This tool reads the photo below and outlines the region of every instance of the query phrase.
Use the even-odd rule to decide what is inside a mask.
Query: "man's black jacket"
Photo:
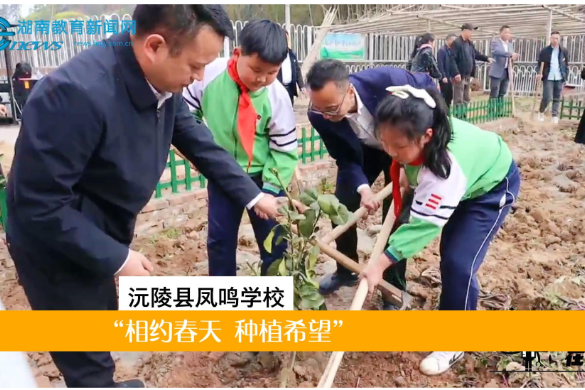
[[[540,73],[541,63],[544,63],[543,72],[543,80],[548,80],[551,64],[551,60],[554,48],[550,45],[542,49],[539,53],[537,64],[537,68]],[[561,75],[564,81],[566,81],[568,76],[569,60],[569,55],[567,49],[559,45],[558,57],[558,61]]]
[[[464,41],[460,35],[459,37],[454,40],[451,48],[454,58],[454,62],[455,70],[454,68],[455,75],[461,75],[461,77],[476,77],[476,60],[487,62],[490,59],[485,55],[481,54],[475,47],[472,41]]]
[[[15,147],[15,156],[8,182],[7,197],[8,214],[7,241],[43,256],[44,265],[56,270],[66,270],[77,275],[85,273],[94,277],[112,277],[125,261],[133,234],[137,215],[150,199],[165,167],[171,143],[195,165],[203,175],[219,184],[239,205],[244,206],[260,193],[259,189],[229,154],[214,142],[210,130],[191,115],[180,93],[174,94],[158,110],[156,97],[146,80],[132,49],[129,33],[111,37],[109,46],[95,46],[82,52],[38,82],[31,94],[23,113],[23,122]]]

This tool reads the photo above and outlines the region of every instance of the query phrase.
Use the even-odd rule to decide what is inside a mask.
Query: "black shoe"
[[[323,295],[328,295],[334,292],[338,289],[343,286],[355,286],[358,281],[358,276],[354,274],[340,274],[336,272],[327,275],[321,279],[320,284],[319,292]]]
[[[128,380],[120,382],[115,383],[115,388],[145,388],[145,384],[141,380],[135,379],[131,379],[133,380]]]

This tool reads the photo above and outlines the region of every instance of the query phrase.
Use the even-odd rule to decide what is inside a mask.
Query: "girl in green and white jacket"
[[[387,88],[392,93],[380,103],[376,111],[377,133],[386,151],[394,161],[391,171],[392,181],[397,184],[394,192],[395,212],[399,212],[400,199],[398,186],[401,164],[410,187],[414,191],[409,222],[401,226],[391,235],[386,251],[377,259],[372,259],[362,274],[367,280],[371,290],[380,282],[385,269],[414,256],[441,234],[440,246],[442,286],[439,310],[476,310],[479,293],[476,274],[484,259],[490,243],[506,217],[519,192],[520,176],[510,150],[499,135],[481,129],[469,123],[450,117],[444,101],[438,91],[430,89],[425,90],[404,86]],[[447,370],[463,356],[463,352],[433,352],[421,362],[421,371],[428,375],[437,375]]]

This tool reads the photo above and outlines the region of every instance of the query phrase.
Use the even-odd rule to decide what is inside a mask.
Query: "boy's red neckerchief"
[[[240,92],[238,101],[237,124],[238,133],[239,133],[243,148],[248,156],[248,169],[250,168],[253,158],[253,152],[257,123],[257,113],[253,105],[248,89],[239,77],[237,70],[237,64],[238,56],[233,55],[228,62],[227,69],[229,75],[239,88]]]

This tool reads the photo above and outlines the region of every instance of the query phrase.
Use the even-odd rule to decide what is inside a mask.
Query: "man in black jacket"
[[[298,62],[297,57],[293,50],[290,48],[289,39],[289,35],[287,31],[285,31],[286,36],[289,47],[287,57],[282,64],[278,74],[277,78],[284,86],[288,92],[293,106],[294,106],[294,98],[299,96],[298,93],[298,88],[305,95],[305,86],[300,66]]]
[[[228,153],[214,142],[210,130],[191,115],[182,97],[183,88],[202,77],[205,66],[216,58],[223,46],[224,36],[232,36],[232,25],[224,9],[218,5],[137,5],[133,15],[136,25],[135,34],[124,32],[107,40],[107,44],[93,47],[82,52],[38,82],[27,101],[7,189],[7,242],[21,282],[33,310],[117,310],[116,276],[147,276],[153,272],[153,266],[142,254],[130,249],[137,215],[150,199],[165,166],[171,143],[209,179],[223,187],[236,203],[273,217],[277,214],[278,203],[274,197],[264,194]],[[68,387],[143,387],[143,383],[137,380],[115,383],[113,379],[115,364],[109,352],[51,352],[52,357]]]
[[[456,75],[454,79],[453,88],[454,92],[454,104],[468,104],[470,101],[470,87],[471,79],[476,77],[476,61],[493,62],[493,60],[477,51],[472,41],[473,31],[478,29],[471,24],[467,23],[461,27],[461,35],[453,43],[452,52],[453,50],[455,68],[454,70]]]
[[[439,83],[442,94],[448,107],[450,107],[453,99],[453,88],[452,79],[457,75],[453,73],[455,68],[454,61],[454,57],[451,49],[456,36],[455,34],[448,34],[445,41],[445,45],[438,50],[437,58],[438,60],[438,66],[442,76],[442,78]]]
[[[567,78],[569,57],[567,49],[560,46],[560,34],[557,30],[551,33],[550,41],[550,45],[542,49],[538,57],[537,69],[539,70],[537,77],[543,79],[543,94],[540,106],[538,120],[544,122],[544,113],[552,97],[553,102],[552,109],[552,119],[553,123],[558,123],[559,107],[563,86]],[[544,64],[542,74],[540,72],[541,64]]]

